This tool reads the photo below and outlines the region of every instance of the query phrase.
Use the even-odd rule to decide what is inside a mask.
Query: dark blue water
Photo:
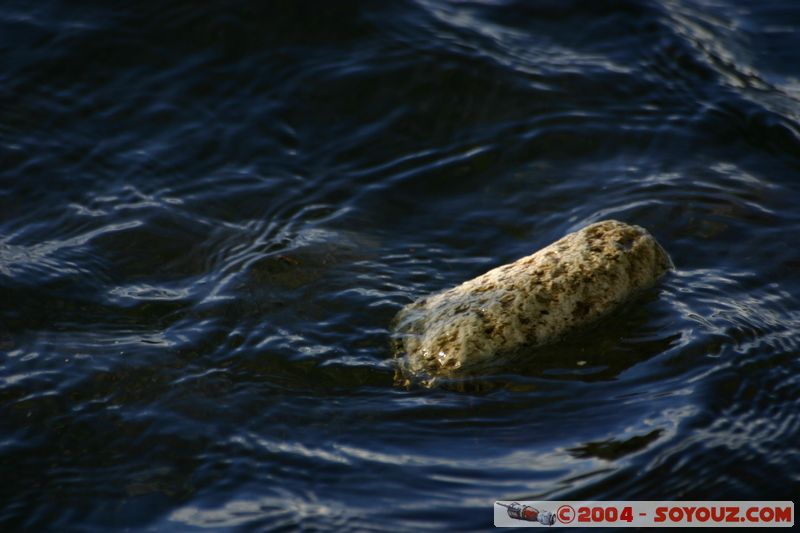
[[[800,491],[800,6],[795,0],[534,1],[132,2],[3,1],[0,17],[0,529],[33,531],[354,530],[369,531],[482,530],[490,527],[495,499],[796,499]],[[659,286],[594,329],[462,390],[395,388],[387,326],[401,305],[523,256],[589,223],[609,217],[645,226],[661,241],[678,267]]]

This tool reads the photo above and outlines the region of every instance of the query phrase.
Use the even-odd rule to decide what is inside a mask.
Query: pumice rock
[[[550,343],[611,312],[636,293],[653,285],[672,265],[667,253],[645,229],[613,220],[608,220],[589,225],[526,257],[494,269],[451,289],[421,298],[403,308],[394,319],[392,337],[398,364],[398,379],[405,384],[415,382],[430,386],[442,378],[456,378],[480,374],[522,348],[535,347]]]

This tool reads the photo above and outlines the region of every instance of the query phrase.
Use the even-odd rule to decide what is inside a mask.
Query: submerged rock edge
[[[673,265],[664,248],[644,228],[614,220],[605,220],[587,226],[515,262],[500,266],[450,289],[419,298],[399,311],[392,324],[392,344],[397,363],[397,381],[407,385],[413,383],[431,386],[443,378],[459,378],[478,374],[505,361],[508,355],[524,347],[536,347],[551,343],[612,312],[640,291],[651,287]]]

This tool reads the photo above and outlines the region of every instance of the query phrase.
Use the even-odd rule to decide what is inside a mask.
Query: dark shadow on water
[[[657,440],[663,434],[663,430],[656,429],[646,434],[635,436],[624,440],[610,439],[605,441],[589,442],[577,447],[568,449],[568,452],[577,458],[583,459],[593,457],[611,461],[619,459],[627,455],[644,449]]]

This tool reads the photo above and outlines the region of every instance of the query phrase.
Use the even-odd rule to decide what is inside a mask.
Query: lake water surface
[[[793,0],[461,1],[425,0],[356,1],[60,2],[2,1],[0,19],[0,529],[27,531],[347,531],[485,530],[492,526],[492,503],[498,499],[796,499],[800,490],[800,3]],[[529,253],[589,223],[611,217],[648,228],[670,253],[677,269],[651,290],[595,328],[461,390],[394,387],[387,328],[396,311],[415,298],[456,284]]]

